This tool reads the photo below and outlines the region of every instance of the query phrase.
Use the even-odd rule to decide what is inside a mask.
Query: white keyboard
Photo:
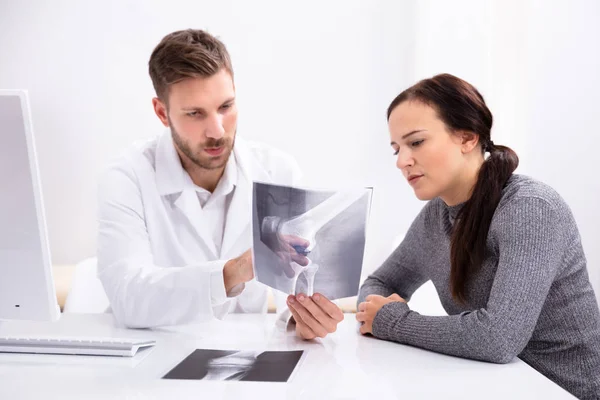
[[[152,340],[125,338],[106,338],[82,337],[76,338],[72,337],[50,336],[8,337],[0,337],[0,352],[19,353],[53,354],[84,355],[114,356],[133,357],[140,348],[154,346],[156,341]]]

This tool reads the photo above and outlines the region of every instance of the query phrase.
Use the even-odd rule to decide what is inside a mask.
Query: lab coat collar
[[[234,154],[237,166],[237,184],[227,213],[226,224],[226,228],[224,232],[221,255],[227,255],[233,249],[238,241],[241,240],[241,235],[245,232],[251,233],[248,227],[252,218],[252,208],[251,204],[252,192],[252,181],[270,182],[269,173],[256,157],[252,155],[248,144],[242,138],[236,138],[236,142],[234,148]],[[250,245],[252,238],[247,238]]]
[[[252,181],[269,182],[271,181],[270,175],[265,168],[265,165],[259,162],[258,158],[252,154],[250,143],[243,139],[244,138],[237,137],[235,143],[234,150],[233,150],[236,159],[238,175],[238,181],[241,174],[251,186]]]
[[[236,158],[233,153],[229,158],[227,163],[223,174],[214,191],[211,196],[225,196],[230,193],[234,189],[237,184],[237,174],[238,176]],[[199,190],[199,186],[195,186],[195,190]]]
[[[166,131],[159,138],[157,146],[155,166],[156,170],[156,180],[159,193],[163,196],[182,192],[190,181],[189,176],[182,166],[179,156],[175,148],[170,131]],[[254,180],[264,182],[270,182],[269,174],[264,167],[251,153],[248,143],[241,138],[237,137],[233,151],[235,162],[228,165],[231,181],[234,185],[237,184],[240,175],[250,182]]]
[[[211,228],[203,224],[202,212],[193,183],[182,165],[174,145],[170,130],[159,138],[156,154],[156,177],[157,189],[162,196],[180,194],[174,202],[175,206],[182,210],[215,259],[229,256],[229,252],[234,248],[240,237],[247,229],[252,217],[251,201],[253,181],[270,182],[271,180],[268,172],[251,150],[249,144],[237,136],[232,156],[236,158],[228,166],[235,179],[235,188],[227,214],[221,253],[217,254],[216,248],[211,235]]]
[[[183,191],[189,178],[189,176],[182,166],[180,159],[173,142],[172,136],[170,131],[166,131],[159,137],[157,145],[155,165],[156,173],[156,181],[158,192],[162,196],[179,193]]]

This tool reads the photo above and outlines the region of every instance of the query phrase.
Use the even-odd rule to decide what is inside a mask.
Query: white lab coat
[[[99,188],[98,276],[106,292],[116,319],[128,327],[152,327],[178,324],[223,317],[229,312],[267,312],[267,287],[254,280],[247,283],[242,293],[235,298],[226,298],[222,273],[225,262],[240,255],[251,247],[251,199],[252,181],[291,185],[297,184],[301,172],[293,158],[273,148],[236,138],[233,154],[237,167],[237,181],[227,214],[221,251],[218,255],[210,231],[211,227],[203,223],[201,208],[193,183],[182,167],[172,141],[171,133],[167,131],[157,138],[135,147],[114,162],[101,177]]]

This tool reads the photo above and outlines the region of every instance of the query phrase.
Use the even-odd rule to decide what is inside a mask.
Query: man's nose
[[[206,129],[205,134],[207,138],[220,139],[225,135],[225,129],[223,125],[223,115],[217,114],[210,117]]]

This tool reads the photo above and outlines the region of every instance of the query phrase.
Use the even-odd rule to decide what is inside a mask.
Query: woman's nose
[[[396,164],[398,169],[403,170],[408,167],[410,167],[414,165],[414,160],[410,151],[407,151],[399,150],[397,157],[397,162]]]

